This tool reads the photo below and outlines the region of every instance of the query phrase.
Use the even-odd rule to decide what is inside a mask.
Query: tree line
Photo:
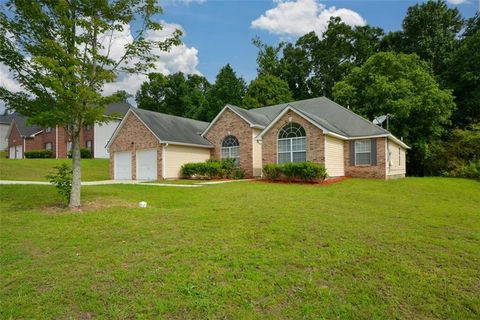
[[[311,32],[306,34],[293,43],[282,42],[274,46],[263,43],[259,38],[252,39],[253,44],[258,48],[257,63],[257,77],[248,85],[228,64],[221,69],[212,85],[203,76],[178,73],[172,75],[150,74],[147,82],[143,83],[136,96],[137,105],[141,108],[202,120],[209,121],[228,103],[247,108],[253,108],[321,96],[328,97],[370,120],[382,115],[389,115],[389,131],[401,138],[412,148],[408,153],[408,173],[414,175],[480,176],[480,17],[478,12],[473,18],[464,19],[456,8],[449,8],[444,0],[431,1],[411,6],[403,20],[401,30],[387,33],[380,28],[367,25],[354,27],[347,25],[338,17],[332,17],[325,32],[321,35]]]

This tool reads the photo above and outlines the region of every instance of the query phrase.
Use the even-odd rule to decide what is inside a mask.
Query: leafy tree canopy
[[[243,108],[250,109],[293,101],[292,94],[287,83],[279,78],[272,75],[263,75],[252,81],[247,90],[243,103]]]
[[[204,111],[207,103],[206,98],[206,93],[210,86],[208,82],[204,77],[196,75],[186,75],[179,72],[171,75],[165,75],[158,73],[152,73],[148,75],[149,80],[143,83],[136,95],[136,101],[139,108],[145,109],[168,114],[198,119],[202,119]]]
[[[222,67],[216,77],[216,81],[212,86],[208,93],[208,104],[207,117],[211,121],[226,104],[231,104],[239,106],[242,105],[243,98],[246,90],[246,84],[242,77],[237,77],[237,75],[229,64],[223,67]]]
[[[379,115],[392,114],[393,118],[390,124],[390,131],[397,136],[405,138],[406,143],[412,147],[409,170],[416,174],[422,174],[425,165],[424,161],[429,152],[429,144],[436,139],[440,139],[445,130],[445,126],[449,124],[449,118],[455,106],[450,90],[442,90],[430,71],[427,63],[420,60],[418,56],[389,52],[382,52],[370,57],[365,64],[354,69],[344,80],[337,83],[333,90],[335,100],[344,105],[348,105],[356,112],[370,120]]]
[[[84,125],[103,121],[104,105],[111,100],[100,95],[104,84],[115,80],[119,72],[144,72],[153,67],[158,55],[154,53],[154,49],[167,50],[173,45],[179,44],[181,32],[177,31],[169,38],[160,41],[146,37],[148,30],[159,30],[163,27],[153,19],[163,11],[154,0],[116,0],[26,1],[12,0],[1,6],[0,17],[0,62],[7,65],[24,91],[18,92],[11,92],[0,86],[0,97],[11,108],[30,118],[31,122],[44,126],[63,126],[72,140],[73,152],[73,178],[70,207],[75,208],[80,207],[80,130]],[[134,32],[132,41],[125,46],[123,53],[116,52],[113,57],[111,47],[113,37],[135,23],[139,27]]]

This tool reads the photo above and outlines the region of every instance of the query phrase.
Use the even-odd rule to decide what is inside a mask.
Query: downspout
[[[23,146],[22,155],[22,159],[25,158],[26,144],[26,138],[23,138]]]
[[[55,132],[55,147],[56,149],[55,148],[56,159],[58,159],[58,125],[56,125]]]

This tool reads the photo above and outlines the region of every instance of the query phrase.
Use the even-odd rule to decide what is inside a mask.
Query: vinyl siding
[[[94,126],[94,158],[109,158],[109,154],[106,146],[120,122],[115,120],[109,122],[100,124],[96,123]]]
[[[252,132],[253,157],[253,176],[258,177],[256,176],[261,176],[262,172],[262,145],[256,141],[256,136],[259,135],[262,130],[258,129],[253,129]]]
[[[344,143],[342,140],[334,138],[329,136],[325,136],[325,167],[329,176],[332,177],[345,176],[344,165]]]
[[[406,154],[405,149],[396,143],[391,140],[387,140],[387,159],[389,159],[387,162],[387,166],[386,170],[388,175],[401,175],[406,173]]]
[[[168,145],[165,149],[164,157],[163,161],[165,166],[165,174],[164,178],[176,178],[180,177],[180,169],[183,164],[187,163],[204,162],[210,158],[210,149],[205,148],[184,146],[174,145]]]

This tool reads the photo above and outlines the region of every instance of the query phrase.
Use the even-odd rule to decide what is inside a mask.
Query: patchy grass
[[[71,159],[12,159],[0,158],[0,180],[17,180],[40,181],[46,181],[45,176],[50,173],[54,173],[55,171],[54,167],[64,163],[71,165]],[[106,180],[110,179],[109,174],[109,159],[81,159],[82,177],[82,181],[87,181]]]
[[[470,180],[438,178],[409,178],[393,181],[351,179],[331,185],[295,185],[252,182],[241,182],[197,188],[176,188],[134,185],[91,186],[82,188],[85,203],[109,203],[108,207],[95,205],[80,213],[44,210],[60,201],[52,186],[1,186],[0,191],[1,204],[0,263],[0,319],[54,318],[65,319],[93,318],[112,319],[138,318],[193,319],[213,318],[398,319],[478,319],[480,315],[480,197],[480,183]],[[135,206],[141,200],[148,201],[149,207],[143,210]]]

